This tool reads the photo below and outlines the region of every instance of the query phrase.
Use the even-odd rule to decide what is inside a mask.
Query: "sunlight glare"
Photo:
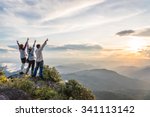
[[[128,44],[129,48],[129,50],[133,52],[137,52],[143,48],[144,48],[146,44],[144,40],[137,38],[133,38],[135,39],[131,39]]]

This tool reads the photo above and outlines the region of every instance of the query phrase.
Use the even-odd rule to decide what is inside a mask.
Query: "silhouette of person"
[[[46,39],[46,40],[42,45],[38,44],[36,46],[37,48],[35,52],[36,54],[36,65],[35,70],[33,76],[34,77],[36,77],[37,72],[40,67],[39,76],[40,77],[43,79],[43,69],[44,65],[43,54],[42,53],[43,49],[47,43],[48,39]]]
[[[27,57],[28,66],[26,70],[26,73],[27,75],[30,69],[31,66],[31,76],[33,76],[35,64],[35,47],[36,41],[35,39],[33,46],[31,47],[30,48],[28,43],[27,46],[28,59]]]
[[[20,45],[18,40],[17,43],[19,49],[21,62],[22,63],[21,68],[21,70],[20,74],[24,74],[23,70],[24,72],[24,68],[26,61],[26,54],[27,56],[25,49],[26,51],[26,49],[28,42],[29,38],[27,38],[27,40],[25,44],[26,45],[21,44]]]

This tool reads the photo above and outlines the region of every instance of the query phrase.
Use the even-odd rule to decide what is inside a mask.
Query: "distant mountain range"
[[[113,69],[113,70],[118,72],[119,73],[129,77],[132,77],[132,74],[140,69],[139,67],[133,66],[119,66]]]
[[[115,69],[115,70],[120,73],[125,75],[131,78],[142,80],[148,82],[150,82],[150,66],[148,66],[141,68],[133,66],[121,66]]]
[[[77,80],[85,86],[92,90],[96,96],[97,99],[124,99],[141,99],[145,98],[145,96],[150,94],[150,84],[144,81],[127,77],[117,73],[117,72],[105,69],[95,69],[91,70],[87,70],[81,71],[74,73],[67,74],[63,74],[62,77],[64,80],[68,80],[73,79]],[[148,98],[149,99],[150,95]]]
[[[142,80],[150,83],[150,66],[143,68],[138,70],[131,73],[130,76],[134,77],[133,78]]]
[[[95,67],[95,66],[88,64],[81,63],[77,63],[75,64],[68,64],[56,66],[56,69],[62,74],[67,74],[76,72],[85,70],[94,69]]]
[[[92,70],[87,70],[74,73],[68,74],[66,74],[62,75],[63,79],[67,80],[71,79],[75,79],[79,81],[94,91],[106,90],[107,91],[112,90],[116,90],[133,89],[150,89],[150,85],[149,84],[145,82],[140,80],[134,79],[121,75],[116,72],[110,70],[104,69],[94,69]]]

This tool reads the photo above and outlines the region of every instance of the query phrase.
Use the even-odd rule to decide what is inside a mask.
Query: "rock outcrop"
[[[0,87],[0,100],[27,100],[31,99],[29,95],[23,91],[22,90],[9,88],[4,87]]]

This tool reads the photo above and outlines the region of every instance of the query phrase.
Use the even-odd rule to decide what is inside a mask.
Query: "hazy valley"
[[[96,99],[150,99],[150,85],[148,77],[149,75],[149,67],[144,68],[140,68],[132,66],[125,66],[117,67],[116,70],[118,69],[118,71],[105,69],[99,69],[101,68],[96,69],[95,65],[76,63],[78,64],[69,64],[56,66],[56,69],[61,73],[62,79],[67,80],[75,79],[88,88],[91,89],[96,96]],[[5,68],[5,72],[7,76],[17,73],[18,72],[9,72],[10,69],[7,68],[6,70]]]

